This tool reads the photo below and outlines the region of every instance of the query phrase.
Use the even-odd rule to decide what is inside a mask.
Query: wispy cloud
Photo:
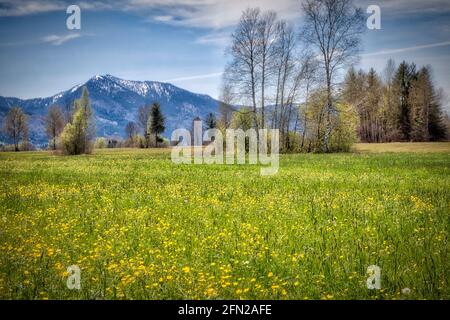
[[[62,35],[49,35],[43,38],[43,42],[52,44],[53,45],[58,46],[68,41],[81,37],[81,34],[77,33],[70,33],[72,34]]]
[[[277,0],[276,2],[272,0],[177,0],[130,0],[129,8],[135,9],[139,7],[143,10],[147,8],[157,9],[171,15],[172,19],[166,21],[167,23],[177,25],[192,27],[208,28],[219,29],[235,25],[237,23],[242,11],[249,7],[259,7],[263,10],[275,10],[281,17],[289,19],[300,16],[300,0]]]
[[[179,82],[193,80],[203,79],[210,78],[214,78],[222,76],[223,72],[218,72],[214,73],[211,73],[199,75],[187,76],[170,79],[163,81],[166,82]]]
[[[146,15],[152,20],[166,23],[192,27],[215,28],[220,28],[234,25],[238,20],[242,11],[249,7],[259,7],[264,10],[269,9],[276,10],[282,17],[289,17],[298,16],[300,7],[299,0],[278,0],[275,2],[272,0],[107,0],[98,0],[94,1],[82,1],[77,3],[83,10],[111,10],[135,12],[142,15]],[[0,0],[0,16],[17,16],[35,14],[60,10],[64,10],[68,5],[72,4],[73,0]]]
[[[76,4],[85,10],[120,10],[122,1],[118,0],[108,1],[103,0],[91,1],[80,1],[76,2],[72,0],[0,0],[0,17],[9,16],[21,16],[32,15],[56,11],[65,11],[69,5]],[[124,2],[128,3],[129,1]]]
[[[0,0],[0,16],[21,16],[48,12],[60,10],[64,10],[67,6],[63,1],[53,0]]]
[[[86,1],[77,2],[83,10],[107,10],[130,11],[145,15],[154,21],[193,27],[214,28],[221,28],[234,25],[237,21],[242,11],[249,7],[259,7],[264,10],[271,9],[277,11],[281,17],[288,19],[298,18],[301,14],[300,4],[304,0],[173,0],[100,0]],[[446,0],[377,0],[384,14],[405,15],[409,14],[430,12],[435,13],[450,12],[450,1]],[[65,9],[68,5],[73,4],[73,0],[0,0],[0,16],[17,16],[41,13]],[[362,7],[373,4],[373,0],[356,0],[356,4]]]
[[[381,0],[376,1],[370,0],[362,0],[355,2],[362,7],[367,7],[368,5],[375,4],[379,5],[382,11],[382,14],[405,15],[413,14],[420,13],[418,14],[431,13],[439,13],[450,12],[450,1],[446,0]]]
[[[6,42],[0,43],[0,47],[11,47],[22,46],[33,45],[42,43],[46,43],[57,46],[61,45],[66,42],[75,39],[82,37],[84,35],[82,35],[78,33],[70,33],[72,34],[62,35],[56,35],[54,34],[50,35],[40,38],[32,40],[27,40],[11,42]]]
[[[153,16],[151,19],[151,20],[159,22],[170,22],[174,20],[174,17],[171,15],[162,15],[160,16]]]
[[[200,37],[195,40],[196,43],[201,44],[212,44],[222,46],[224,46],[230,43],[231,35],[231,31],[229,32],[224,31],[222,32],[213,32]]]
[[[450,41],[443,41],[445,42],[440,42],[431,44],[421,45],[408,47],[393,49],[389,49],[371,53],[362,54],[363,57],[374,56],[384,55],[400,53],[419,50],[430,48],[434,48],[439,47],[448,46],[450,45]]]

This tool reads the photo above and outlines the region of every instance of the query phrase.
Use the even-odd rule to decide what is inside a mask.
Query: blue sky
[[[153,80],[170,82],[185,89],[218,97],[221,75],[227,59],[224,53],[230,35],[243,10],[248,7],[258,7],[275,10],[280,16],[296,24],[301,22],[300,0],[122,0],[82,2],[59,0],[0,0],[0,95],[26,98],[50,96],[85,81],[96,74],[109,74],[129,80]],[[413,61],[420,65],[430,64],[433,68],[436,83],[450,94],[450,0],[407,0],[373,1],[363,0],[354,2],[364,8],[371,4],[378,4],[382,11],[382,30],[367,31],[363,39],[364,43],[360,66],[366,69],[372,66],[381,72],[388,58],[392,58],[398,63],[404,60]],[[66,30],[66,9],[69,4],[79,4],[81,8],[81,30]]]

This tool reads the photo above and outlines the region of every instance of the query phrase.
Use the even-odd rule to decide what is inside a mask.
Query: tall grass
[[[70,157],[56,156],[43,152],[20,154],[0,153],[0,298],[9,299],[330,299],[449,299],[450,163],[449,153],[416,154],[412,153],[379,154],[293,155],[282,156],[278,175],[262,178],[256,165],[173,165],[168,151],[142,150],[101,151],[92,155]],[[81,267],[81,290],[69,290],[66,285],[67,269],[71,264]],[[366,284],[368,265],[381,267],[381,290],[368,290]],[[410,294],[401,293],[404,288],[410,288]]]

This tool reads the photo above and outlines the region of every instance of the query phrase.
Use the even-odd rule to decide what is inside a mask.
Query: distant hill
[[[0,120],[3,126],[3,120],[9,109],[14,106],[20,106],[30,118],[30,137],[33,144],[42,145],[47,143],[44,120],[49,106],[58,105],[64,108],[71,105],[73,101],[81,96],[83,85],[88,88],[96,120],[97,135],[106,137],[115,136],[124,136],[124,129],[128,121],[136,121],[137,109],[142,105],[151,103],[155,101],[159,102],[166,120],[166,130],[163,135],[169,137],[171,132],[177,128],[192,128],[192,119],[198,116],[204,119],[208,113],[212,112],[217,114],[220,102],[207,95],[193,93],[170,84],[152,81],[135,81],[125,80],[109,75],[97,76],[90,78],[86,83],[75,86],[68,90],[47,98],[39,98],[23,100],[18,98],[0,97]],[[5,136],[1,132],[0,141],[6,141]]]

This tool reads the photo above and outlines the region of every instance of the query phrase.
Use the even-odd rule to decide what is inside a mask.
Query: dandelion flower
[[[186,266],[185,267],[184,266],[182,270],[186,273],[189,273],[190,271],[190,267]]]

